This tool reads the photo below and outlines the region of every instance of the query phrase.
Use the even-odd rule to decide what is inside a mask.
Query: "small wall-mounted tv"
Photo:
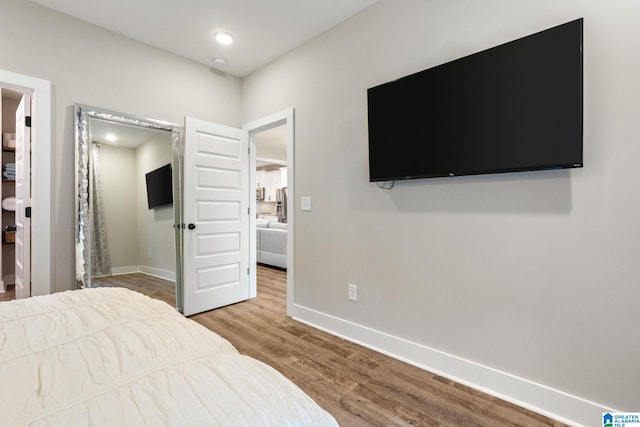
[[[173,204],[172,189],[172,173],[171,164],[168,164],[145,174],[146,180],[147,194],[148,208],[151,209]]]
[[[489,49],[368,89],[369,172],[371,182],[381,181],[562,168],[583,167],[583,18]]]

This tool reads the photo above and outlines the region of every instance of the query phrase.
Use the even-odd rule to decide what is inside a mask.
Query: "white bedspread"
[[[278,426],[337,426],[336,421],[295,385],[272,368],[254,359],[239,354],[229,342],[195,322],[185,318],[164,302],[122,288],[99,288],[72,291],[0,304],[0,426],[7,426],[199,426]]]

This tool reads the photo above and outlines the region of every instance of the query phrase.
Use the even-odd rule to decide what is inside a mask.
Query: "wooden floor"
[[[5,292],[0,292],[0,302],[13,300],[15,297],[15,286],[13,285],[7,285],[7,288]]]
[[[261,360],[274,367],[295,383],[335,417],[342,427],[375,426],[563,426],[563,424],[470,388],[302,324],[286,317],[286,272],[258,266],[258,298],[190,317],[229,340],[240,352]],[[173,283],[140,274],[110,277],[103,285],[122,286],[136,290],[174,305]]]
[[[92,279],[92,287],[121,287],[140,292],[150,297],[164,301],[175,307],[175,287],[174,282],[165,280],[152,276],[140,273],[135,273],[131,274],[124,274]]]

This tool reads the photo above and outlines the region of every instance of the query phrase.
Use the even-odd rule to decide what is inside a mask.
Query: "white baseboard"
[[[291,315],[294,319],[332,334],[434,373],[541,414],[573,426],[585,426],[600,425],[603,412],[620,412],[616,410],[558,390],[438,350],[360,325],[298,305],[294,305]]]
[[[2,277],[2,281],[5,287],[7,286],[5,285],[10,285],[15,284],[15,274],[6,274]]]
[[[140,266],[140,270],[142,273],[161,278],[167,280],[175,282],[175,272],[146,266]]]
[[[112,268],[112,275],[118,275],[136,273],[142,273],[167,280],[175,282],[175,272],[142,265],[137,265],[133,266],[116,267]]]
[[[139,265],[135,265],[133,266],[113,267],[111,270],[111,274],[114,275],[119,275],[136,273],[140,272],[140,267]]]

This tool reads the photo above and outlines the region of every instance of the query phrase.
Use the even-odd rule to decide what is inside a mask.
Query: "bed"
[[[228,341],[197,323],[184,317],[168,304],[123,288],[93,288],[0,303],[0,426],[222,426],[226,427],[243,426],[338,426],[336,420],[294,384],[268,365],[239,353]]]

